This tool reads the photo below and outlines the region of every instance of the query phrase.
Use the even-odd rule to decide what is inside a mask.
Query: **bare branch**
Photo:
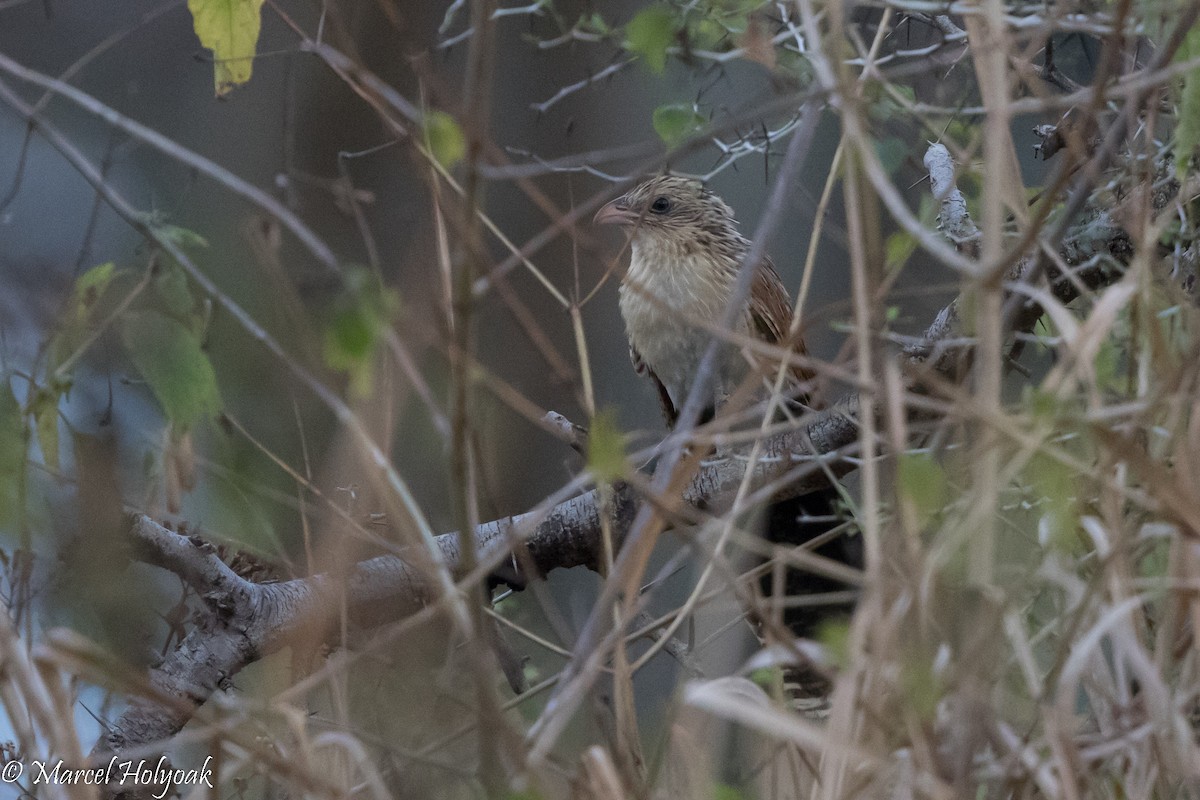
[[[980,236],[980,232],[968,213],[965,198],[956,186],[954,165],[948,150],[943,144],[933,144],[927,149],[924,159],[924,164],[929,172],[934,198],[941,202],[941,209],[938,215],[938,227],[946,237],[960,247],[966,247],[972,256],[977,256],[977,246]]]

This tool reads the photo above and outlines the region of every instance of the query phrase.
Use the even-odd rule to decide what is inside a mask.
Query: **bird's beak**
[[[593,220],[593,224],[608,224],[629,225],[636,224],[638,218],[626,204],[624,198],[619,198],[608,203],[599,210]]]

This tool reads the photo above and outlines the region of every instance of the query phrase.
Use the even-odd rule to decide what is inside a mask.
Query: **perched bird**
[[[599,210],[595,223],[618,224],[632,229],[630,266],[620,286],[620,306],[626,325],[634,369],[654,381],[668,425],[673,427],[710,338],[701,323],[719,324],[750,243],[740,232],[731,208],[698,180],[669,175],[653,178]],[[793,314],[787,292],[768,257],[757,268],[746,308],[739,316],[732,332],[752,336],[774,344],[784,344]],[[725,341],[719,349],[708,412],[713,412],[747,380],[773,377],[773,365],[751,362],[734,341]],[[808,383],[813,375],[801,367],[793,367],[789,373],[793,387]],[[792,350],[804,355],[804,343],[797,339]]]
[[[697,180],[673,175],[654,177],[599,209],[595,223],[621,225],[630,231],[630,265],[620,287],[620,307],[626,327],[634,369],[654,382],[667,424],[673,428],[711,338],[710,329],[721,321],[750,243],[740,232],[731,207]],[[793,310],[789,298],[771,261],[766,257],[757,265],[749,298],[732,331],[806,354],[802,339],[787,340]],[[720,344],[705,417],[710,417],[738,391],[750,391],[750,399],[765,399],[778,365],[751,355],[730,336]],[[831,489],[776,502],[767,510],[766,537],[773,542],[798,546],[834,527],[837,490]],[[782,593],[791,596],[841,590],[846,587],[836,581],[788,569]],[[787,608],[783,619],[797,635],[807,635],[831,610],[814,606]],[[815,551],[848,564],[862,566],[860,538],[839,536]],[[794,403],[806,404],[805,388],[814,376],[805,368],[792,364],[786,393]],[[769,596],[777,591],[768,574],[761,587]]]

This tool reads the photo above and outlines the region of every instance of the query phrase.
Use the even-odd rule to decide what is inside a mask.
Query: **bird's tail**
[[[825,490],[773,502],[767,510],[764,536],[770,542],[788,548],[798,548],[819,539],[826,540],[812,546],[812,552],[855,569],[862,569],[864,561],[862,542],[849,517],[842,509],[838,489],[831,487]],[[786,566],[782,571],[782,587],[775,586],[780,570],[774,567],[760,578],[760,589],[766,601],[760,613],[771,615],[778,620],[797,638],[815,638],[826,623],[848,618],[853,611],[856,598],[853,587],[837,579],[793,566]],[[815,665],[797,664],[784,670],[782,688],[788,704],[795,710],[811,718],[821,719],[828,711],[828,697],[832,687],[828,673]],[[777,601],[782,604],[781,613],[772,606]],[[761,633],[766,634],[768,626],[760,626]]]
[[[821,491],[777,501],[768,508],[764,536],[768,541],[782,546],[799,547],[821,537],[829,540],[812,548],[816,554],[860,570],[864,561],[861,537],[847,524],[848,516],[842,509],[838,489],[831,487]],[[782,622],[797,637],[813,638],[825,622],[848,617],[853,609],[852,587],[837,579],[789,566],[783,572],[783,587],[775,586],[777,570],[771,570],[762,577],[760,587],[765,598],[779,598],[783,600]]]

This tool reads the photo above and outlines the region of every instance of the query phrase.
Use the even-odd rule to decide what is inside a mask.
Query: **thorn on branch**
[[[939,229],[960,251],[972,257],[977,257],[980,234],[968,211],[965,198],[956,186],[954,163],[948,149],[939,142],[929,146],[924,157],[924,164],[929,172],[934,198],[940,201],[941,206],[937,219]]]
[[[550,98],[541,102],[532,103],[530,107],[539,113],[544,113],[562,100],[594,83],[601,81],[615,74],[635,62],[636,58],[631,57],[615,62],[584,79],[575,83],[561,88]]]

